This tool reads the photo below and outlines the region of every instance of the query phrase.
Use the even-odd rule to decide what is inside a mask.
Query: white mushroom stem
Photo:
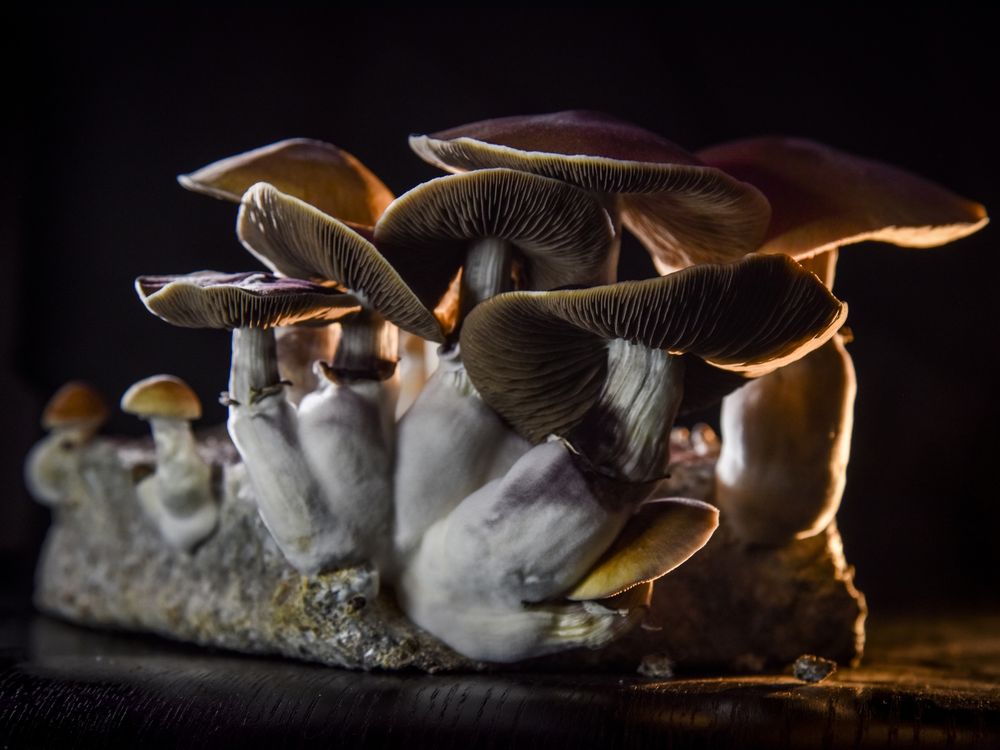
[[[590,603],[566,604],[542,603],[568,590],[592,566],[624,526],[630,511],[628,506],[603,501],[593,493],[564,445],[559,441],[539,444],[518,460],[503,478],[491,482],[466,498],[451,514],[431,526],[404,572],[399,589],[401,605],[411,619],[455,649],[472,658],[503,662],[515,661],[573,647],[603,645],[634,622],[627,616]]]
[[[396,530],[395,539],[397,551],[405,555],[416,547],[424,533],[434,522],[448,514],[464,498],[491,480],[504,475],[517,459],[530,449],[530,444],[511,430],[481,398],[468,380],[457,346],[449,351],[441,350],[438,367],[413,405],[398,424],[394,488]]]
[[[301,324],[300,326],[278,327],[275,331],[279,372],[282,380],[290,383],[285,393],[286,398],[295,405],[299,404],[304,397],[322,385],[323,379],[314,372],[314,364],[318,361],[330,361],[336,348],[338,327],[333,325],[310,326]]]
[[[229,396],[230,404],[228,430],[243,460],[255,492],[260,516],[286,559],[303,574],[316,573],[332,566],[343,549],[350,544],[350,537],[330,512],[313,478],[299,441],[295,408],[284,397],[278,375],[274,333],[271,329],[241,328],[233,331],[233,347]]]
[[[299,410],[299,436],[303,453],[331,516],[337,519],[342,528],[343,547],[335,553],[338,564],[356,563],[372,559],[384,566],[383,561],[391,546],[393,444],[394,440],[395,381],[361,380],[345,383],[335,383],[325,379],[324,385],[302,401]]]
[[[514,252],[514,245],[508,241],[496,238],[483,238],[472,242],[468,248],[462,274],[459,303],[461,316],[466,315],[475,305],[500,293],[511,289],[511,268]]]
[[[776,545],[819,533],[834,519],[844,490],[851,443],[856,382],[852,361],[839,335],[804,358],[753,381],[724,399],[721,412],[722,448],[716,467],[715,499],[724,520],[745,542]]]
[[[398,365],[399,391],[396,409],[396,418],[400,418],[412,405],[425,385],[433,369],[430,364],[427,348],[428,342],[414,334],[410,334],[400,331],[400,348],[401,358]]]
[[[80,452],[95,432],[92,427],[63,427],[55,429],[32,447],[26,459],[24,477],[29,491],[41,504],[53,507],[81,502],[86,496],[86,486],[80,475]]]
[[[211,469],[201,458],[197,451],[194,436],[187,420],[163,417],[153,417],[149,419],[156,450],[156,469],[154,475],[158,482],[163,505],[168,512],[176,516],[189,516],[206,506],[215,507],[210,488]]]
[[[607,374],[600,394],[595,404],[583,421],[569,436],[570,441],[599,472],[630,482],[647,482],[664,476],[669,460],[669,436],[683,393],[683,359],[668,353],[615,338],[608,345]]]

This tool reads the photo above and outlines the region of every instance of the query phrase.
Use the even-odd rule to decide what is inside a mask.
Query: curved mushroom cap
[[[361,309],[356,299],[337,290],[297,279],[281,278],[258,272],[229,274],[212,271],[202,271],[184,275],[160,276],[142,276],[136,279],[135,288],[144,304],[153,314],[170,323],[182,327],[228,329],[248,327],[265,328],[315,321],[332,321]]]
[[[613,248],[614,228],[606,211],[594,197],[564,182],[508,169],[490,169],[432,179],[403,194],[388,208],[375,227],[375,240],[406,279],[412,279],[432,305],[445,293],[457,270],[463,265],[469,241],[491,237],[508,241],[518,248],[524,260],[527,285],[533,289],[547,289],[566,285],[604,283],[615,260]]]
[[[672,142],[635,125],[605,114],[579,110],[540,115],[493,119],[457,127],[428,136],[410,136],[410,147],[426,161],[453,172],[502,166],[562,180],[594,192],[621,194],[622,220],[664,267],[683,267],[698,262],[727,262],[756,250],[769,222],[770,212],[767,200],[754,188],[707,164]]]
[[[190,174],[178,176],[178,181],[185,189],[237,203],[248,188],[259,182],[267,182],[331,215],[347,221],[368,225],[373,224],[393,199],[393,195],[381,181],[351,154],[330,144],[315,140],[298,138],[282,141],[212,163]]]
[[[159,417],[189,421],[199,419],[202,414],[202,405],[196,394],[185,381],[171,375],[162,374],[152,376],[139,381],[128,388],[121,398],[120,407],[124,412],[146,419]]]
[[[908,247],[924,248],[944,244],[980,230],[988,221],[984,206],[958,196],[932,182],[895,167],[853,155],[804,139],[768,137],[742,140],[715,146],[698,153],[702,160],[758,187],[772,203],[772,219],[762,251],[787,254],[800,259],[841,246],[868,240],[882,241]]]
[[[708,542],[718,525],[719,512],[715,507],[701,501],[682,498],[647,501],[629,521],[603,556],[566,597],[572,600],[589,600],[611,597],[640,584],[656,580],[685,562]]]
[[[108,408],[102,396],[90,385],[81,381],[70,381],[60,387],[47,403],[42,414],[42,426],[48,430],[67,428],[85,428],[95,430],[107,420]]]
[[[274,271],[295,278],[329,281],[360,295],[371,307],[400,328],[429,340],[442,342],[443,336],[437,321],[370,241],[370,231],[360,226],[351,227],[303,201],[281,192],[269,183],[258,183],[249,189],[242,198],[237,223],[237,234],[245,247]]]
[[[552,434],[564,435],[578,424],[595,403],[607,374],[608,340],[620,339],[676,354],[695,355],[707,365],[754,378],[797,359],[825,343],[844,322],[848,309],[813,275],[786,256],[750,256],[735,264],[694,266],[663,277],[588,289],[547,292],[515,292],[499,295],[477,306],[466,320],[461,336],[462,355],[468,375],[487,403],[531,441],[537,442]],[[715,394],[718,400],[729,390]]]

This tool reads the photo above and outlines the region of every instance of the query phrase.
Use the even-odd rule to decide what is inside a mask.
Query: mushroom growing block
[[[136,487],[137,494],[145,512],[157,526],[167,542],[178,549],[190,551],[213,532],[218,520],[218,504],[211,491],[211,469],[198,454],[189,422],[201,418],[202,406],[196,395],[184,381],[169,375],[155,375],[133,384],[121,398],[121,409],[149,422],[156,450],[156,467],[153,474],[142,479]]]

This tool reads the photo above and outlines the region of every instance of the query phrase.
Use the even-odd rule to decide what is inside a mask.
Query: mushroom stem
[[[230,385],[228,430],[241,456],[255,491],[260,516],[287,560],[303,574],[317,573],[333,565],[352,540],[330,512],[317,487],[299,442],[295,407],[284,398],[277,368],[274,330],[247,327],[234,329]]]
[[[835,516],[844,490],[850,450],[856,382],[853,365],[840,336],[836,336],[825,345],[800,360],[753,381],[723,399],[721,423],[724,438],[716,469],[715,498],[725,520],[743,541],[776,546],[821,532]]]
[[[399,357],[398,328],[376,312],[369,309],[365,309],[341,319],[341,335],[329,370],[338,382],[350,382],[354,380],[387,380],[394,374]]]
[[[197,512],[207,505],[214,505],[210,492],[210,480],[211,470],[199,456],[192,431],[188,420],[163,417],[153,417],[149,419],[156,450],[156,475],[160,488],[160,495],[163,506],[171,513],[178,516],[188,516]]]
[[[549,442],[536,446],[521,457],[502,479],[492,481],[464,499],[455,510],[429,528],[403,575],[399,591],[402,607],[415,622],[467,656],[501,662],[509,662],[581,645],[600,646],[622,631],[629,622],[622,614],[586,604],[553,604],[550,600],[568,590],[597,561],[626,523],[630,510],[596,496],[563,443]]]
[[[80,427],[52,428],[52,433],[34,445],[28,454],[25,464],[25,481],[30,493],[39,503],[54,508],[63,505],[78,503],[86,499],[87,492],[85,483],[80,476],[80,452],[93,435],[95,429]]]
[[[608,344],[607,375],[595,405],[567,438],[599,472],[629,482],[646,482],[663,477],[669,462],[669,434],[683,395],[684,363],[681,357],[621,339],[613,339]]]
[[[313,367],[317,361],[329,361],[333,356],[337,342],[336,326],[326,324],[317,326],[300,325],[296,326],[278,327],[275,331],[279,372],[282,380],[290,383],[285,395],[291,403],[298,405],[307,394],[317,389],[322,383],[322,376],[316,374]]]
[[[530,444],[514,432],[481,398],[470,382],[461,361],[458,346],[448,349],[441,348],[438,368],[398,425],[394,487],[396,527],[395,542],[397,551],[404,556],[415,549],[424,533],[434,522],[448,514],[467,496],[491,480],[503,476],[519,457],[530,449]]]
[[[472,242],[468,249],[462,275],[459,303],[461,316],[464,317],[474,306],[487,299],[512,288],[511,277],[511,266],[513,259],[514,245],[509,241],[497,238],[483,238]]]

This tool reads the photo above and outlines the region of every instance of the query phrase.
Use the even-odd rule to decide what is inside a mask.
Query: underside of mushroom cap
[[[282,141],[212,163],[190,174],[177,177],[180,184],[190,190],[228,201],[239,202],[246,190],[258,182],[268,182],[284,193],[294,196],[339,219],[365,225],[373,224],[393,199],[393,195],[379,179],[351,154],[330,144],[316,140],[297,138]]]
[[[718,526],[719,511],[709,504],[696,500],[681,498],[646,501],[628,522],[607,551],[566,597],[572,600],[591,600],[614,596],[634,586],[655,580],[681,565],[706,544]]]
[[[706,164],[674,143],[635,125],[602,113],[577,110],[541,115],[502,118],[469,124],[427,136],[411,136],[410,147],[425,160],[452,172],[497,167],[526,171],[561,180],[594,192],[621,194],[622,220],[663,267],[678,268],[698,262],[728,262],[756,250],[771,217],[767,200],[754,187]]]
[[[274,271],[290,277],[333,282],[363,299],[368,306],[402,329],[432,341],[443,342],[443,335],[435,317],[419,300],[371,241],[371,229],[341,222],[300,199],[284,194],[270,184],[259,183],[248,190],[242,198],[237,224],[237,234],[246,248]]]
[[[463,265],[470,241],[492,238],[508,241],[517,247],[525,264],[525,281],[531,289],[546,289],[567,285],[606,282],[609,267],[617,260],[613,255],[614,228],[606,211],[593,196],[566,183],[523,172],[505,169],[488,169],[430,180],[403,194],[390,206],[375,226],[375,241],[404,278],[428,295],[424,300],[431,306],[446,292],[457,270]]]
[[[848,244],[871,240],[918,248],[937,246],[964,237],[983,227],[988,221],[984,206],[959,196],[930,181],[893,166],[856,156],[805,139],[766,137],[736,141],[711,147],[698,154],[704,161],[754,185],[766,195],[772,205],[772,219],[761,251],[787,254],[800,259]]]
[[[201,271],[184,275],[158,276],[142,276],[136,279],[135,288],[143,303],[151,312],[167,322],[181,327],[227,329],[250,327],[267,328],[316,321],[332,321],[361,309],[358,300],[335,289],[296,279],[279,278],[269,274],[257,272],[231,274],[212,271]]]
[[[515,292],[497,296],[478,306],[467,319],[461,335],[462,357],[471,380],[487,403],[531,441],[537,442],[552,434],[565,434],[577,425],[596,402],[607,373],[607,342],[614,338],[676,354],[700,357],[708,365],[752,378],[767,373],[823,345],[844,322],[848,309],[814,276],[787,257],[753,255],[735,264],[695,266],[664,277],[588,289],[547,292]]]

